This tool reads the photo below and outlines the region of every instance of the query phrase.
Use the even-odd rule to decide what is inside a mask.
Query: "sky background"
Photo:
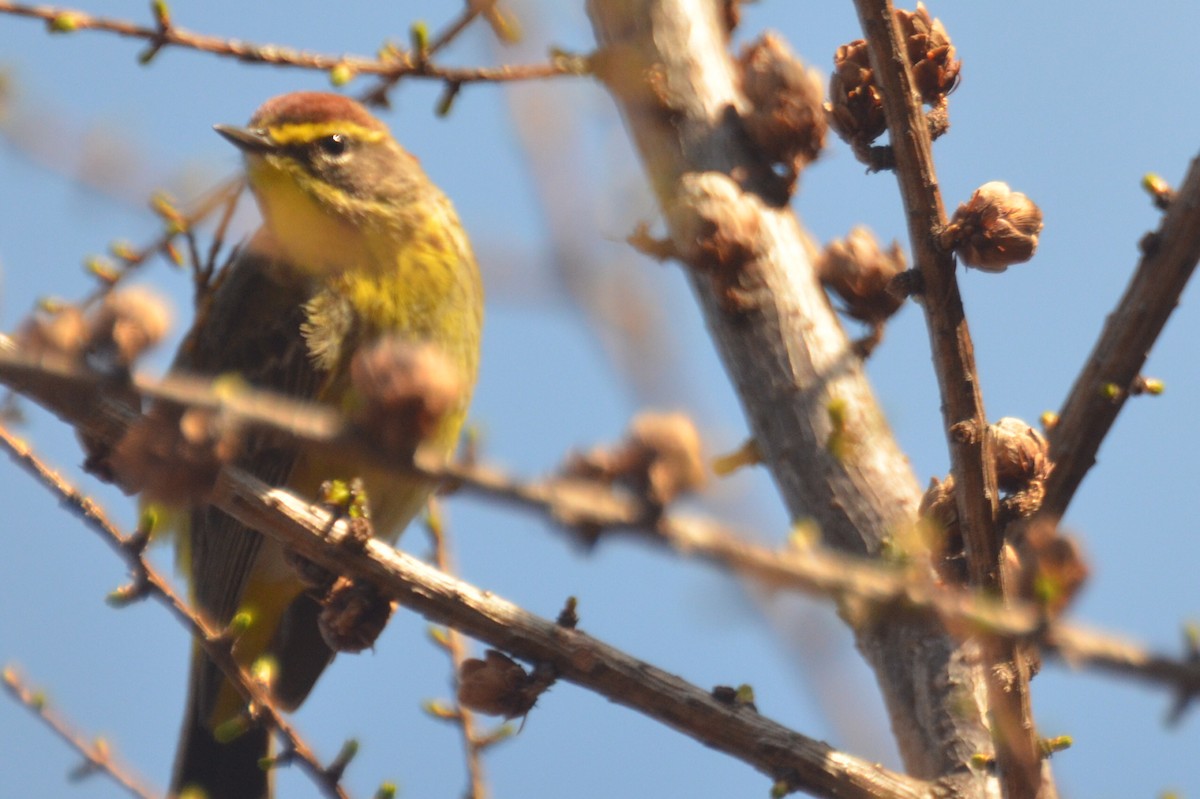
[[[486,457],[528,476],[550,471],[568,450],[618,437],[630,416],[646,405],[686,410],[698,419],[711,455],[737,447],[746,426],[679,271],[635,257],[621,241],[637,221],[658,218],[611,99],[587,78],[512,87],[468,86],[447,119],[435,118],[436,84],[404,83],[384,119],[454,201],[475,244],[489,294],[481,377],[472,414],[484,433]],[[1059,406],[1137,260],[1137,242],[1158,220],[1138,181],[1149,170],[1176,184],[1198,149],[1197,63],[1192,55],[1200,5],[1166,1],[1100,8],[1084,0],[1043,3],[933,2],[964,62],[962,84],[951,99],[952,131],[934,147],[940,181],[950,209],[987,180],[1002,179],[1040,204],[1047,224],[1036,259],[1000,275],[966,272],[961,279],[989,415],[1027,418]],[[0,130],[0,328],[13,329],[40,296],[82,297],[92,286],[79,264],[115,239],[148,242],[159,229],[144,200],[159,187],[186,199],[236,171],[239,158],[210,126],[244,121],[268,96],[329,85],[321,73],[243,65],[209,55],[168,48],[147,68],[135,63],[141,43],[96,33],[49,37],[36,21],[0,16],[0,65],[10,93]],[[460,495],[446,503],[462,577],[549,618],[570,594],[579,597],[583,630],[700,685],[751,683],[761,712],[801,732],[893,767],[899,765],[873,682],[831,610],[822,603],[780,596],[759,602],[716,570],[617,539],[585,553],[537,518]],[[183,700],[188,642],[181,628],[154,602],[116,611],[103,598],[126,579],[123,563],[18,468],[0,460],[0,664],[13,664],[88,734],[104,734],[133,769],[161,789],[167,782]],[[1152,354],[1146,373],[1166,381],[1165,395],[1128,404],[1066,519],[1084,543],[1094,574],[1072,617],[1176,653],[1182,624],[1200,613],[1196,582],[1200,381],[1194,355],[1200,322],[1190,290]],[[765,796],[770,785],[754,770],[572,685],[560,684],[542,699],[517,738],[488,753],[486,771],[496,797]],[[346,777],[352,795],[368,797],[382,780],[395,780],[407,797],[458,797],[465,782],[457,731],[422,714],[419,702],[450,695],[450,671],[419,618],[400,610],[373,653],[339,658],[295,720],[327,760],[349,736],[363,744]],[[1200,720],[1194,712],[1173,730],[1162,725],[1171,698],[1161,690],[1049,663],[1032,688],[1042,733],[1073,735],[1076,746],[1053,761],[1064,797],[1200,796]],[[371,55],[386,36],[403,44],[411,21],[426,20],[434,31],[458,12],[459,2],[344,3],[175,0],[175,24],[217,36]],[[919,309],[909,304],[897,317],[868,368],[891,423],[921,481],[948,470],[928,347]],[[833,140],[824,157],[804,174],[794,208],[822,241],[865,223],[885,241],[906,236],[893,176],[866,174],[844,145]],[[79,759],[22,709],[0,703],[0,796],[124,797],[102,777],[71,787],[65,776]],[[526,40],[506,51],[479,25],[445,52],[444,62],[466,65],[543,61],[549,45],[585,52],[593,43],[581,2],[514,2]],[[771,27],[826,75],[836,46],[859,36],[852,3],[765,1],[746,6],[738,43]],[[788,523],[765,473],[750,471],[716,483],[694,505],[733,518],[768,542],[782,541]],[[128,525],[134,521],[133,501],[79,474],[80,449],[64,426],[33,410],[24,435]],[[588,323],[574,300],[580,290],[622,308],[644,350],[622,348],[620,335]],[[189,279],[158,261],[141,279],[171,297],[180,331],[188,325]],[[148,22],[145,2],[91,2],[91,12]],[[280,773],[280,796],[313,797],[316,789],[292,769]],[[401,545],[420,555],[429,549],[420,531],[410,531]],[[161,372],[169,345],[145,364]]]

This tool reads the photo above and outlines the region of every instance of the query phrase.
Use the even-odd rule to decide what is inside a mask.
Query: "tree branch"
[[[745,707],[727,704],[705,691],[580,632],[539,618],[492,594],[461,581],[375,539],[356,542],[346,522],[280,489],[273,489],[240,470],[228,466],[222,470],[212,495],[213,505],[329,570],[370,581],[383,593],[435,623],[447,625],[531,663],[552,666],[558,676],[663,723],[708,746],[731,755],[795,789],[836,797],[928,797],[929,785],[832,749],[826,744],[793,732]]]
[[[1181,186],[1169,204],[1158,229],[1142,240],[1143,253],[1136,270],[1114,311],[1110,314],[1088,360],[1069,393],[1055,426],[1048,433],[1053,470],[1048,481],[1041,514],[1056,520],[1062,517],[1088,470],[1095,464],[1097,450],[1130,395],[1130,388],[1141,371],[1150,350],[1175,307],[1200,258],[1200,157],[1193,160]]]
[[[715,3],[698,0],[589,1],[589,11],[601,50],[594,58],[594,69],[611,90],[634,140],[713,337],[741,399],[756,441],[794,519],[815,519],[827,544],[852,553],[878,555],[885,540],[914,518],[920,491],[907,463],[890,434],[855,355],[814,274],[794,214],[766,201],[774,178],[749,143],[738,117],[749,109],[727,48],[728,38]],[[992,751],[981,708],[964,709],[963,696],[974,698],[980,674],[972,641],[955,641],[934,620],[913,618],[857,629],[859,646],[878,677],[909,773],[942,780],[967,795],[980,789],[967,764],[974,754]],[[844,458],[830,451],[833,408],[846,408],[845,427],[852,440]]]
[[[284,743],[284,752],[277,758],[282,762],[295,761],[329,799],[349,799],[340,784],[340,776],[323,767],[314,752],[291,724],[274,705],[266,688],[238,664],[232,653],[233,637],[223,631],[215,630],[189,606],[143,557],[149,531],[126,537],[111,523],[101,508],[34,455],[29,447],[0,426],[0,448],[59,498],[62,504],[104,538],[128,563],[134,575],[134,584],[114,595],[115,600],[123,602],[133,601],[148,595],[162,603],[182,625],[249,704],[251,721],[264,724],[278,734]]]
[[[354,55],[332,55],[309,52],[270,44],[257,44],[193,32],[169,23],[149,26],[123,20],[94,16],[80,10],[59,7],[37,6],[0,0],[0,13],[44,20],[52,33],[68,33],[83,30],[95,30],[148,41],[151,47],[141,57],[146,62],[165,46],[171,45],[231,58],[246,63],[327,71],[340,70],[338,81],[342,83],[357,75],[377,75],[392,83],[404,77],[433,79],[452,84],[519,81],[579,74],[579,63],[572,59],[557,59],[545,64],[468,68],[443,67],[399,50],[388,58],[373,59]]]
[[[932,155],[931,140],[920,94],[914,86],[907,47],[902,38],[891,0],[855,0],[883,101],[897,177],[907,216],[915,263],[923,279],[923,301],[956,490],[955,495],[970,580],[977,587],[1007,597],[1000,566],[1002,539],[997,523],[998,491],[987,421],[974,360],[973,347],[956,278],[955,256],[938,245],[937,235],[947,223]],[[1013,642],[990,638],[984,642],[988,704],[996,729],[993,736],[1002,787],[1008,799],[1054,795],[1048,768],[1043,768],[1029,696],[1028,669]]]
[[[3,671],[2,682],[5,689],[13,698],[41,720],[61,739],[83,756],[85,762],[77,769],[72,772],[72,780],[78,780],[97,772],[104,773],[131,795],[140,799],[156,799],[157,794],[145,787],[143,781],[129,773],[124,765],[115,761],[108,745],[103,739],[88,741],[60,714],[48,707],[45,696],[27,686],[15,669],[7,666]]]

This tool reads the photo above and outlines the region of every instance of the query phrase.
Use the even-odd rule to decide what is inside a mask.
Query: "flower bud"
[[[882,322],[896,312],[903,302],[903,298],[890,291],[889,287],[895,277],[907,270],[906,259],[898,243],[894,242],[886,252],[881,250],[873,233],[865,226],[855,226],[844,240],[836,240],[828,244],[816,263],[817,272],[822,283],[837,294],[845,304],[845,312],[855,319],[870,323]]]
[[[896,10],[896,16],[906,47],[915,85],[925,103],[933,108],[945,104],[945,98],[957,85],[961,68],[961,61],[955,58],[955,50],[941,21],[931,17],[923,3],[918,1],[916,11]]]
[[[830,122],[838,135],[853,146],[866,146],[880,136],[887,128],[880,91],[875,84],[866,41],[859,39],[839,47],[834,56],[834,71],[830,78],[829,99],[826,109],[830,116]]]
[[[806,68],[779,37],[768,33],[746,47],[739,58],[742,75],[743,90],[752,107],[743,120],[747,133],[767,158],[773,162],[783,164],[793,178],[809,163],[816,159],[824,145],[827,123],[822,104],[822,89],[820,76],[815,69]]]
[[[965,265],[986,271],[1002,273],[1009,265],[1029,260],[1037,249],[1039,232],[1043,229],[1042,212],[1026,195],[1012,191],[1004,182],[994,181],[985,184],[975,191],[969,201],[960,205],[940,237],[942,247],[955,250]]]

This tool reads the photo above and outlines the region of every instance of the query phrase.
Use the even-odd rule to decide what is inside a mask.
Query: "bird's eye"
[[[336,133],[319,139],[317,143],[322,152],[330,156],[341,156],[346,152],[348,145],[348,140],[344,134]]]

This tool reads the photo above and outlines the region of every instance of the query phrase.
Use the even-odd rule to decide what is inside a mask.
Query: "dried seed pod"
[[[941,21],[931,17],[923,3],[918,2],[915,12],[897,9],[895,13],[906,45],[908,58],[912,69],[914,82],[925,104],[934,107],[944,105],[946,96],[957,86],[961,68],[961,61],[955,58],[955,49]]]
[[[356,653],[373,646],[386,625],[392,612],[392,603],[371,584],[342,577],[336,581],[326,597],[322,601],[322,609],[318,618],[318,627],[323,638],[333,651]]]
[[[597,448],[588,453],[573,455],[563,469],[566,475],[624,484],[653,506],[661,508],[683,493],[694,491],[703,485],[705,477],[699,434],[690,418],[681,413],[643,412],[634,418],[622,442],[613,448]]]
[[[836,240],[827,245],[817,262],[816,267],[821,282],[836,293],[845,303],[845,312],[853,318],[870,323],[882,322],[896,312],[903,303],[903,298],[888,290],[893,279],[907,269],[906,258],[898,243],[894,242],[886,252],[881,249],[873,233],[867,227],[857,226],[851,230],[844,240]]]
[[[142,286],[112,291],[105,295],[102,303],[89,320],[88,331],[88,355],[102,357],[113,366],[128,369],[141,354],[161,341],[169,329],[171,320],[169,306],[160,296]]]
[[[1044,480],[1049,471],[1048,443],[1042,435],[1022,420],[1012,417],[1005,417],[990,426],[997,481],[1001,490],[1012,492],[1027,487],[1031,482]]]
[[[206,409],[184,410],[157,402],[129,430],[104,458],[104,471],[124,490],[130,493],[139,492],[149,499],[171,505],[184,505],[203,501],[210,490],[222,465],[235,459],[243,446],[244,432],[220,417],[216,412]]]
[[[1078,540],[1064,534],[1052,524],[1033,524],[1026,534],[1027,547],[1032,553],[1035,561],[1031,596],[1043,603],[1046,610],[1052,618],[1059,616],[1077,595],[1089,577],[1090,571]]]
[[[953,476],[948,476],[943,482],[933,477],[919,504],[918,515],[931,529],[931,553],[934,557],[934,565],[943,578],[950,582],[961,583],[966,581],[967,573],[962,535],[956,503]]]
[[[1041,209],[1024,194],[1012,191],[1006,183],[995,181],[985,184],[975,191],[969,201],[959,206],[949,224],[939,237],[942,247],[955,250],[965,265],[986,271],[1003,272],[1009,265],[1029,260],[1036,250],[1039,236],[1043,226]]]
[[[361,404],[352,415],[357,426],[368,432],[384,451],[402,457],[411,457],[419,445],[432,435],[447,415],[460,406],[463,395],[463,382],[459,370],[433,345],[415,343],[396,337],[387,337],[354,356],[350,369],[350,377]]]
[[[881,135],[887,128],[880,91],[875,83],[866,41],[861,39],[841,46],[837,49],[834,59],[834,71],[830,78],[829,99],[826,109],[835,132],[852,146],[865,147]]]
[[[753,107],[742,119],[747,133],[768,159],[785,167],[793,180],[806,165],[816,159],[823,147],[827,128],[820,74],[814,69],[808,68],[792,53],[783,40],[768,32],[746,47],[739,58],[744,92]]]
[[[29,357],[37,358],[49,355],[60,356],[72,359],[77,358],[86,345],[88,324],[81,309],[74,305],[63,305],[55,307],[40,309],[23,321],[13,336],[18,351]]]
[[[483,660],[473,658],[463,661],[459,669],[457,698],[462,705],[477,712],[511,718],[525,715],[531,710],[544,687],[539,687],[538,682],[517,663],[506,655],[496,650],[488,649]]]

